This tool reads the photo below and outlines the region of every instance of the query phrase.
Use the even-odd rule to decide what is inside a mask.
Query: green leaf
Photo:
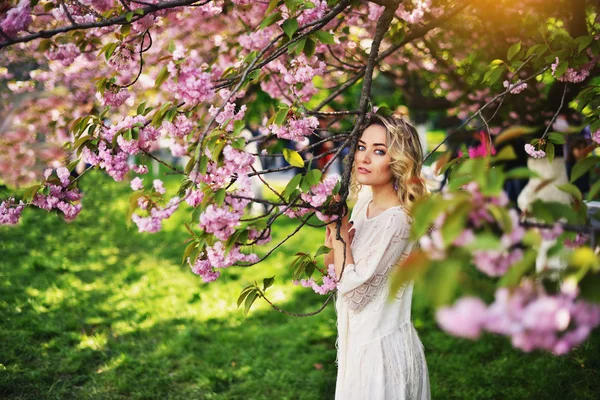
[[[555,132],[553,132],[548,135],[548,139],[554,143],[555,144],[564,144],[567,142],[566,141],[564,137],[561,133]]]
[[[335,40],[333,35],[331,33],[324,31],[318,31],[311,34],[314,36],[322,43],[325,44],[335,44]]]
[[[531,250],[527,250],[521,260],[515,264],[511,266],[505,274],[501,278],[498,282],[498,287],[514,286],[518,285],[524,275],[535,267],[535,262],[537,255],[535,251]]]
[[[169,73],[166,66],[162,68],[156,78],[154,88],[156,88],[160,87],[162,83],[166,80],[169,75]]]
[[[285,148],[283,150],[284,159],[291,165],[299,168],[303,168],[304,166],[304,161],[299,153],[296,151]]]
[[[142,115],[145,110],[146,102],[145,100],[144,102],[140,103],[136,111],[138,115]]]
[[[53,43],[49,39],[45,39],[41,41],[38,47],[38,51],[40,52],[44,52],[49,49],[52,45]]]
[[[187,174],[189,174],[192,170],[196,162],[196,160],[195,156],[192,156],[186,165],[184,171]]]
[[[392,270],[391,277],[390,291],[389,296],[391,298],[395,297],[398,291],[401,287],[404,284],[415,280],[427,272],[427,271],[431,266],[431,262],[423,251],[419,250],[414,250],[405,259],[400,261]]]
[[[274,280],[275,276],[268,278],[264,278],[263,281],[263,291],[264,291],[271,286],[274,282]]]
[[[298,29],[298,21],[294,18],[285,21],[281,26],[282,30],[285,32],[289,39],[291,39],[294,34]]]
[[[435,307],[438,307],[450,303],[459,285],[459,276],[461,268],[461,263],[457,260],[452,260],[448,259],[437,263],[431,268],[426,276],[425,282],[427,289],[428,296]]]
[[[600,180],[597,180],[591,187],[588,194],[587,199],[588,201],[592,201],[600,192]]]
[[[201,156],[199,166],[199,172],[202,174],[206,174],[207,170],[208,162],[209,161],[208,156],[204,155],[205,156]]]
[[[578,55],[584,49],[590,45],[590,44],[593,40],[593,36],[589,35],[587,36],[582,36],[575,39],[575,41],[578,45]]]
[[[139,8],[135,10],[134,9],[134,14],[140,15],[144,15],[144,10],[143,8]]]
[[[495,156],[491,157],[494,162],[504,160],[511,160],[516,159],[516,155],[512,146],[504,146]]]
[[[298,186],[298,185],[301,181],[303,177],[302,174],[297,174],[290,180],[286,186],[286,187],[283,192],[282,195],[286,200],[289,200],[290,195],[291,195]]]
[[[132,19],[134,14],[132,11],[130,11],[126,13],[125,18],[127,22],[131,22]]]
[[[310,186],[314,186],[318,184],[320,181],[322,176],[322,172],[318,169],[314,169],[307,172],[304,178]]]
[[[331,249],[325,246],[320,246],[318,250],[316,252],[314,258],[321,256],[319,255],[328,254],[331,250]]]
[[[24,193],[23,194],[22,198],[24,202],[28,202],[32,200],[37,193],[42,187],[42,185],[38,184],[36,184],[26,189]]]
[[[279,126],[280,126],[284,123],[289,111],[289,108],[280,108],[278,112],[276,114],[274,119],[274,123]]]
[[[238,309],[239,307],[246,298],[255,287],[251,285],[246,287],[241,291],[239,298],[238,296],[237,304]]]
[[[490,72],[489,79],[489,84],[492,85],[501,77],[504,72],[505,68],[506,67],[500,67],[495,69]]]
[[[546,144],[545,151],[548,158],[548,162],[550,163],[554,160],[555,154],[555,147],[553,143],[549,141]]]
[[[267,16],[262,22],[259,27],[259,29],[263,29],[273,24],[278,21],[282,18],[281,12],[277,12],[277,13]]]
[[[270,0],[267,10],[266,9],[265,14],[268,14],[276,8],[279,2],[279,0]]]
[[[527,52],[524,58],[527,58],[533,54],[534,53],[539,56],[539,55],[543,55],[548,49],[548,47],[544,44],[539,44],[532,46]]]
[[[181,265],[183,265],[194,249],[198,244],[197,242],[193,241],[190,243],[189,243],[184,252],[182,259]],[[191,263],[194,263],[195,261],[196,260],[191,260]]]
[[[441,229],[442,237],[446,245],[449,245],[451,243],[463,232],[470,208],[470,204],[464,203],[455,209],[452,213],[448,215]]]
[[[507,172],[505,178],[508,179],[528,179],[532,178],[539,177],[539,174],[532,170],[526,167],[518,167],[513,169],[512,169]]]
[[[570,194],[576,198],[580,201],[582,200],[582,194],[578,187],[571,183],[566,183],[568,184],[557,185],[557,188],[560,190]]]
[[[216,204],[220,207],[222,206],[226,195],[226,190],[223,188],[221,188],[215,193],[214,200]]]
[[[509,62],[521,49],[521,42],[519,41],[511,46],[508,51],[507,55]]]
[[[579,283],[580,295],[585,301],[596,303],[600,303],[600,273],[587,273],[584,277]]]
[[[251,291],[245,301],[245,307],[244,314],[247,315],[252,305],[258,296],[258,292],[255,288],[254,291]]]
[[[573,183],[582,176],[590,169],[594,166],[600,163],[600,157],[596,156],[590,156],[592,157],[587,157],[577,162],[573,167],[571,174],[570,182]]]
[[[307,58],[309,58],[313,55],[314,55],[316,48],[316,44],[312,39],[308,38],[307,37],[304,47],[303,51]]]
[[[106,60],[108,61],[118,46],[118,44],[117,42],[113,42],[106,45],[103,49],[104,55]]]
[[[567,70],[569,65],[567,61],[564,61],[560,62],[555,71],[554,77],[557,79],[561,77],[562,77]]]

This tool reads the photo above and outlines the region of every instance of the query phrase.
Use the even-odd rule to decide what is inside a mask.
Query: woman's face
[[[386,128],[379,125],[372,125],[365,129],[359,141],[354,160],[356,180],[359,184],[373,186],[392,184],[393,175],[390,166],[392,160],[388,153]]]

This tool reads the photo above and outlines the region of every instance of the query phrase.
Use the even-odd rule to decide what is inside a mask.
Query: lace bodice
[[[377,296],[383,293],[388,294],[388,277],[391,269],[403,258],[407,256],[412,248],[412,243],[409,238],[410,226],[406,212],[400,207],[393,207],[374,217],[367,218],[367,208],[372,199],[371,193],[362,191],[360,195],[351,216],[356,232],[351,247],[355,263],[347,265],[342,276],[338,289],[352,311],[358,312],[366,306]]]

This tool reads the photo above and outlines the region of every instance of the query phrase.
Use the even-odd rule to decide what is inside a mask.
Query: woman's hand
[[[337,221],[331,223],[327,225],[326,240],[326,246],[334,249],[339,246],[343,246],[343,242],[350,246],[354,237],[355,230],[353,228],[353,223],[348,221],[348,217],[346,214],[342,219],[341,225],[340,234],[342,240],[337,239]]]

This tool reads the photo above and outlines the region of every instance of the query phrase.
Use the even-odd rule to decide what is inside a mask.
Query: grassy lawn
[[[190,216],[184,212],[176,213],[159,234],[139,234],[135,226],[127,227],[124,218],[130,192],[126,183],[116,183],[99,174],[83,178],[84,208],[79,218],[69,225],[54,215],[38,210],[26,210],[20,225],[0,229],[0,398],[29,399],[173,399],[332,399],[335,388],[335,312],[332,305],[313,318],[296,318],[282,315],[259,301],[246,318],[235,303],[240,290],[251,281],[277,274],[275,285],[266,293],[283,308],[300,313],[318,309],[324,298],[306,289],[292,286],[287,264],[295,251],[316,249],[322,241],[322,232],[307,229],[291,239],[267,261],[253,268],[226,270],[217,282],[207,285],[180,264],[187,234],[182,223]],[[597,331],[589,342],[567,356],[559,357],[537,352],[528,355],[512,349],[508,340],[490,335],[477,342],[453,338],[439,331],[417,285],[413,305],[413,319],[425,347],[433,399],[600,399],[600,335]],[[278,223],[274,240],[283,239],[296,225],[289,220]],[[174,177],[168,183],[173,189],[177,184]]]

